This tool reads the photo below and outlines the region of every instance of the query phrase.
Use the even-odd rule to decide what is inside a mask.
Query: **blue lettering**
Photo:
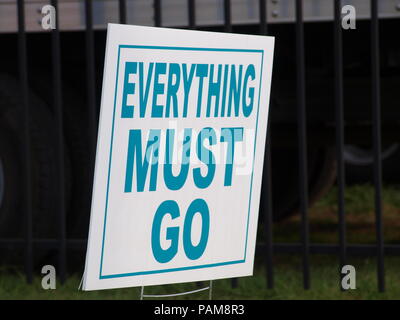
[[[129,131],[129,138],[126,167],[125,186],[124,192],[132,192],[132,182],[135,159],[136,156],[137,191],[143,193],[149,166],[149,161],[151,158],[151,167],[149,191],[155,191],[157,183],[158,163],[158,156],[160,140],[160,129],[152,129],[150,130],[144,158],[142,156],[142,145],[141,130],[134,129]]]
[[[168,227],[166,230],[166,239],[172,241],[168,249],[162,249],[160,242],[160,238],[161,224],[164,217],[169,214],[173,220],[180,216],[178,204],[172,200],[168,200],[161,203],[156,212],[153,220],[151,240],[153,256],[160,263],[164,263],[168,262],[176,255],[178,248],[179,227]]]

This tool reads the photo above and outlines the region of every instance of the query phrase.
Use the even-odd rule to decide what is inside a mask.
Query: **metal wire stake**
[[[169,294],[146,294],[145,296],[144,291],[144,286],[141,287],[140,296],[140,300],[142,300],[145,298],[158,298],[171,297],[175,297],[185,295],[187,295],[200,292],[207,290],[209,290],[209,300],[212,300],[212,280],[209,281],[209,286],[200,289],[189,291],[177,293]]]
[[[141,289],[140,296],[140,300],[143,300],[144,286],[142,286]]]

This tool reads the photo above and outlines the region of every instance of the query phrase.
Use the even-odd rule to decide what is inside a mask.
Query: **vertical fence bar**
[[[90,151],[91,153],[90,160],[91,158],[92,169],[94,168],[95,154],[97,135],[97,114],[95,98],[95,73],[94,60],[95,56],[94,51],[94,43],[93,20],[93,15],[92,0],[85,0],[85,6],[86,28],[85,34],[86,42],[86,67],[87,89],[87,98],[89,122],[89,129],[91,149]]]
[[[384,242],[383,233],[382,210],[382,170],[381,147],[381,112],[380,89],[380,66],[379,43],[379,30],[378,7],[378,0],[371,0],[371,63],[372,79],[371,83],[372,87],[372,96],[373,136],[374,158],[374,174],[375,196],[375,209],[376,225],[377,247],[377,271],[378,287],[380,292],[385,291],[384,260]]]
[[[227,32],[232,32],[231,13],[231,1],[229,0],[224,0],[223,7],[224,5],[224,31]],[[231,284],[232,288],[237,288],[238,286],[238,278],[232,278],[231,280]]]
[[[272,187],[271,178],[272,174],[271,165],[271,145],[270,120],[268,120],[265,151],[264,158],[264,166],[261,196],[261,204],[260,208],[262,208],[261,212],[263,212],[265,217],[265,243],[266,271],[267,288],[271,289],[274,287],[273,264],[273,231],[272,226],[273,222],[272,211]],[[260,28],[260,35],[267,35],[268,31],[266,17],[267,15],[266,0],[259,0]]]
[[[335,111],[336,133],[336,146],[337,168],[338,201],[338,214],[339,236],[339,277],[342,278],[342,274],[341,271],[343,266],[346,265],[346,235],[345,212],[345,203],[344,199],[345,181],[344,150],[344,134],[343,89],[343,48],[342,37],[341,14],[341,0],[334,0],[334,57],[335,79]]]
[[[161,0],[154,0],[154,16],[155,26],[157,27],[161,27],[162,23],[161,3]]]
[[[27,282],[31,284],[33,277],[33,244],[32,215],[31,173],[30,130],[29,120],[30,118],[29,93],[28,80],[27,57],[25,21],[25,8],[23,0],[18,0],[17,5],[18,33],[18,48],[19,78],[21,89],[23,108],[23,152],[25,160],[23,169],[25,198],[23,207],[26,227],[25,228],[25,269]]]
[[[231,0],[224,0],[224,28],[225,32],[232,32],[232,28],[231,13]]]
[[[188,16],[189,28],[191,29],[195,29],[196,27],[196,4],[195,0],[188,0]]]
[[[301,223],[302,250],[303,270],[303,283],[304,289],[310,289],[309,250],[309,232],[308,209],[308,184],[307,161],[306,113],[305,78],[305,61],[304,38],[303,4],[303,0],[296,0],[296,53],[297,75],[297,102],[298,114],[297,112],[298,130],[299,158],[299,183],[300,201]]]
[[[266,0],[259,0],[259,14],[260,26],[260,30],[259,30],[261,35],[267,35],[267,15]]]
[[[120,24],[126,24],[127,22],[127,17],[126,4],[126,0],[119,0],[119,20]]]
[[[56,28],[52,30],[51,36],[52,40],[52,54],[53,72],[52,76],[53,82],[53,101],[57,127],[57,143],[58,183],[58,205],[59,237],[59,260],[58,273],[60,276],[61,283],[64,283],[66,276],[66,231],[65,194],[64,156],[63,125],[62,85],[61,74],[60,43],[60,36],[58,26],[59,26],[58,19],[58,0],[52,0],[51,5],[55,8],[56,20]]]

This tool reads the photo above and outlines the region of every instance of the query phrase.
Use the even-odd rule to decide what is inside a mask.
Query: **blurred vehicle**
[[[86,238],[90,207],[92,167],[90,129],[87,124],[91,113],[88,109],[88,86],[93,85],[96,91],[95,102],[99,106],[101,88],[107,23],[119,21],[118,0],[96,0],[89,2],[93,10],[94,46],[94,60],[88,55],[85,0],[60,0],[58,10],[61,47],[62,95],[64,125],[65,183],[67,214],[67,233],[69,238]],[[30,110],[32,189],[34,237],[49,238],[56,236],[54,225],[57,220],[57,168],[55,162],[57,146],[53,98],[51,42],[51,33],[41,28],[41,8],[49,1],[27,0],[25,4],[25,26],[27,33],[28,70],[24,70],[29,80],[29,98]],[[308,148],[308,182],[310,203],[316,200],[334,183],[336,175],[334,96],[333,1],[304,0],[306,68],[306,93]],[[268,33],[276,37],[276,46],[271,103],[272,171],[274,220],[279,221],[295,213],[299,207],[296,88],[295,9],[293,0],[267,1]],[[17,6],[14,0],[0,0],[0,158],[0,237],[17,237],[22,234],[21,209],[23,190],[21,171],[25,161],[21,147],[23,136],[20,123],[23,103],[19,79]],[[357,29],[344,31],[344,86],[346,145],[345,156],[349,173],[371,165],[371,152],[359,151],[365,142],[371,140],[370,57],[370,44],[369,2],[364,0],[342,1],[351,4],[357,9]],[[382,136],[384,145],[388,146],[383,152],[385,170],[389,159],[399,159],[400,113],[398,93],[400,81],[400,45],[395,30],[400,30],[400,9],[397,1],[381,0],[380,5],[381,54]],[[259,34],[259,0],[232,0],[232,32],[254,34]],[[196,2],[196,27],[200,30],[224,31],[224,0],[204,0]],[[161,1],[161,25],[166,27],[188,28],[188,5],[186,0]],[[155,25],[154,1],[142,0],[127,0],[127,24]],[[94,64],[94,83],[90,83],[88,63]]]

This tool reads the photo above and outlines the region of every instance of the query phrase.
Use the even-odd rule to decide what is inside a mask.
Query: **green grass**
[[[274,254],[274,272],[275,286],[273,290],[266,288],[265,272],[261,256],[256,256],[256,264],[254,276],[239,279],[239,288],[232,289],[230,280],[220,280],[214,281],[213,290],[213,299],[239,299],[400,299],[400,257],[385,256],[386,285],[387,289],[385,293],[379,293],[377,289],[376,270],[376,260],[372,258],[350,258],[348,262],[356,267],[357,275],[357,289],[344,292],[339,289],[338,258],[332,255],[311,255],[311,290],[303,290],[302,283],[301,256],[297,255]],[[80,275],[71,275],[66,283],[62,285],[58,283],[56,290],[43,290],[41,286],[41,277],[38,273],[32,284],[28,285],[23,274],[17,270],[3,267],[0,271],[0,299],[123,299],[134,300],[139,298],[139,288],[117,289],[92,292],[83,292],[77,290],[80,280]],[[346,187],[346,206],[347,238],[350,243],[374,243],[375,239],[374,210],[374,191],[372,186],[368,185]],[[336,198],[337,189],[333,187],[330,192],[313,206],[310,210],[310,231],[311,241],[315,243],[337,243],[338,239]],[[383,190],[383,218],[386,243],[400,243],[400,188],[396,186],[385,186]],[[299,216],[295,216],[288,220],[274,225],[274,241],[285,242],[296,242],[300,240]],[[193,290],[199,288],[196,283],[187,283],[170,285],[147,287],[145,293],[150,294],[165,294]],[[177,299],[208,299],[208,291],[187,296],[180,297]],[[262,238],[262,227],[260,227],[258,237]],[[204,281],[203,286],[208,285]]]
[[[376,242],[375,223],[374,189],[372,185],[356,185],[345,188],[345,204],[347,240],[350,243],[372,244]],[[333,187],[326,195],[312,206],[309,211],[310,229],[310,234],[311,242],[320,243],[337,243],[338,239],[337,191],[337,187]],[[385,186],[383,189],[383,222],[385,243],[390,244],[400,244],[400,186]],[[296,242],[300,241],[300,234],[299,230],[300,217],[297,215],[281,223],[274,225],[274,240],[278,242]]]
[[[344,292],[339,289],[337,262],[335,257],[323,255],[313,255],[311,263],[311,290],[304,290],[302,286],[301,261],[299,257],[278,254],[275,258],[275,288],[271,290],[266,288],[264,269],[260,267],[255,268],[255,276],[240,278],[238,288],[232,289],[230,280],[216,280],[213,284],[213,299],[233,300],[238,299],[272,299],[276,300],[291,299],[338,299],[342,300],[359,299],[400,299],[400,257],[387,257],[386,262],[386,279],[387,289],[384,294],[377,291],[375,260],[370,258],[358,259],[353,259],[349,262],[357,268],[357,289]],[[136,300],[139,296],[139,288],[118,289],[88,292],[77,291],[80,279],[78,275],[72,275],[64,285],[57,284],[56,290],[43,290],[41,286],[41,277],[35,277],[33,284],[27,285],[22,274],[6,274],[1,274],[0,281],[0,299],[119,299]],[[162,294],[192,290],[198,288],[195,283],[187,283],[161,286],[146,287],[145,294]],[[178,298],[181,299],[208,299],[208,291]],[[200,284],[206,286],[207,281]]]

